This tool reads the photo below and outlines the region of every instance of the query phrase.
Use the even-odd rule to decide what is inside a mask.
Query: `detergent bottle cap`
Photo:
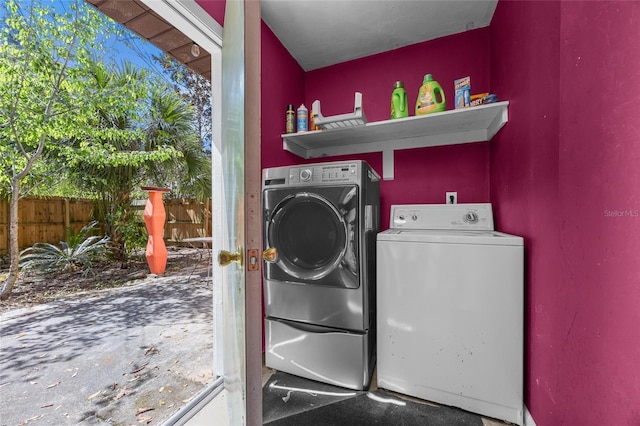
[[[396,81],[394,84],[393,88],[396,89],[405,87],[404,86],[403,81]]]
[[[424,77],[423,83],[427,83],[428,82],[433,81],[433,78],[431,74],[426,74]]]

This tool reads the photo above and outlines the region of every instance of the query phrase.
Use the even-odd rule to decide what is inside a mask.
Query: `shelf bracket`
[[[394,180],[394,150],[383,150],[383,180]]]

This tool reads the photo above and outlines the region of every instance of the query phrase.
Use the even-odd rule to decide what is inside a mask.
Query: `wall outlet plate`
[[[458,201],[457,192],[446,192],[446,199],[445,203],[448,204],[457,204]]]

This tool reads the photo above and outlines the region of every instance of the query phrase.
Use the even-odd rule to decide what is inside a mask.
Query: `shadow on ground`
[[[74,424],[159,424],[204,388],[213,378],[212,282],[205,270],[195,274],[185,270],[185,274],[168,277],[149,277],[132,286],[87,293],[80,298],[54,302],[32,308],[16,310],[2,315],[0,327],[0,400],[0,425],[19,425],[38,420],[37,424],[69,425]]]

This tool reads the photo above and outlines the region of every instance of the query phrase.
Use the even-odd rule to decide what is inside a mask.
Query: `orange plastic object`
[[[145,254],[150,270],[151,274],[162,274],[165,272],[168,254],[163,238],[163,231],[166,215],[162,198],[162,194],[171,191],[167,188],[149,187],[142,187],[143,190],[148,192],[148,199],[144,211],[144,219],[147,231],[149,235]]]

